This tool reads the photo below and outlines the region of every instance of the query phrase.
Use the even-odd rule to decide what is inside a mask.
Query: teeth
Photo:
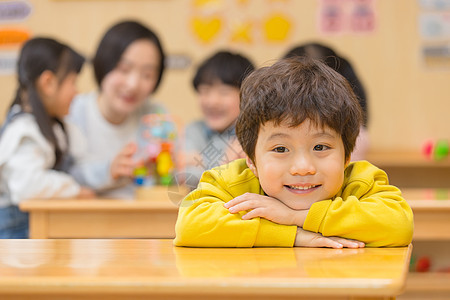
[[[311,185],[309,186],[302,186],[304,187],[298,186],[290,186],[288,187],[294,189],[299,190],[305,190],[310,189],[314,187],[316,187],[316,185]]]

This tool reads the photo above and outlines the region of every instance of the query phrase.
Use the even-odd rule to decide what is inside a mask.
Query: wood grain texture
[[[335,249],[313,248],[240,248],[236,249],[210,248],[192,248],[174,247],[171,240],[49,240],[0,240],[0,298],[32,296],[36,299],[66,295],[74,299],[100,299],[105,296],[112,299],[150,296],[154,299],[202,299],[231,297],[235,298],[262,299],[269,297],[280,299],[324,297],[342,299],[350,297],[372,297],[376,299],[386,299],[402,292],[412,247],[399,248]]]

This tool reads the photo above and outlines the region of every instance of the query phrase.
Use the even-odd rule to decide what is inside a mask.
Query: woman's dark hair
[[[236,125],[236,135],[243,149],[249,158],[254,161],[255,157],[255,149],[260,128],[267,122],[273,122],[276,126],[282,123],[292,127],[300,126],[305,120],[309,120],[318,127],[327,127],[332,129],[340,135],[345,151],[345,159],[349,158],[356,142],[362,122],[362,111],[357,99],[348,82],[344,77],[322,62],[308,57],[298,57],[280,60],[270,67],[264,67],[254,71],[244,80],[241,89],[240,113]]]
[[[155,33],[147,27],[135,21],[123,21],[111,27],[104,35],[97,49],[96,55],[93,60],[93,64],[96,80],[99,87],[105,76],[115,68],[119,62],[123,54],[129,45],[138,40],[145,39],[151,42],[157,47],[160,57],[158,74],[158,78],[153,92],[156,90],[160,83],[165,67],[164,63],[165,55],[159,39]]]
[[[242,55],[225,51],[220,51],[215,54],[204,61],[198,68],[193,80],[193,85],[196,90],[198,90],[198,86],[202,84],[211,85],[217,82],[219,82],[239,88],[246,76],[254,70],[254,66],[250,60]]]
[[[54,124],[57,122],[65,133],[62,121],[57,118],[51,117],[47,112],[36,87],[36,82],[44,71],[48,70],[55,74],[59,82],[63,81],[70,72],[79,73],[84,63],[84,58],[68,46],[49,38],[43,38],[39,37],[28,40],[21,49],[17,65],[18,87],[15,98],[11,106],[19,105],[22,111],[29,112],[34,116],[41,132],[44,136],[53,146],[55,150],[55,160],[54,169],[58,169],[65,153],[61,148],[58,142],[53,129]]]
[[[293,48],[284,55],[284,58],[299,56],[307,56],[321,60],[336,71],[346,78],[348,81],[358,99],[363,111],[364,116],[363,125],[367,127],[368,117],[367,97],[363,86],[352,66],[348,60],[340,56],[331,48],[319,43],[307,43]]]

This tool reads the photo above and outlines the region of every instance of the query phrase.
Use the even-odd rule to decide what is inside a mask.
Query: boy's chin
[[[295,200],[283,201],[279,200],[282,202],[287,206],[292,209],[295,210],[306,210],[310,208],[313,203],[318,202],[315,200]]]

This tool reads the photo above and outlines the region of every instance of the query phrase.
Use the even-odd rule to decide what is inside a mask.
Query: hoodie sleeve
[[[259,182],[255,177],[249,178],[245,175],[231,171],[236,164],[232,162],[227,172],[219,172],[215,169],[204,172],[197,189],[193,191],[182,201],[176,225],[176,237],[173,243],[178,246],[207,247],[252,247],[256,246],[289,247],[293,246],[295,239],[297,227],[277,224],[261,218],[256,218],[249,220],[242,220],[243,212],[232,214],[225,208],[224,204],[240,194],[247,192],[259,193]],[[250,180],[243,180],[242,184],[229,187],[223,177],[233,176],[232,173]]]
[[[381,247],[386,246],[391,247],[408,245],[412,241],[413,227],[413,212],[398,188],[389,184],[386,173],[367,162],[358,162],[353,164],[346,170],[349,180],[345,183],[341,193],[333,200],[319,201],[312,205],[305,221],[303,228],[314,232],[319,232],[326,236],[337,236],[362,241],[369,247]]]

